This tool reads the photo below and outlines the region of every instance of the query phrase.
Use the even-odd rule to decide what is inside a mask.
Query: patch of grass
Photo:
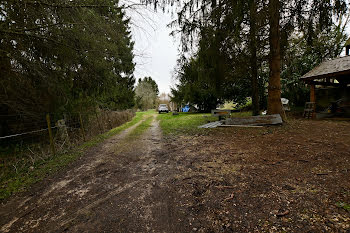
[[[343,209],[349,212],[350,212],[350,205],[344,202],[337,202],[336,204],[338,207]]]
[[[162,130],[165,135],[173,134],[186,133],[195,133],[207,131],[211,129],[201,129],[197,127],[204,124],[205,124],[209,121],[217,121],[219,117],[213,117],[208,113],[205,114],[201,113],[179,113],[179,115],[172,115],[172,112],[167,114],[158,114],[158,120],[160,120],[160,125]],[[234,117],[242,117],[251,116],[251,112],[239,112],[237,113],[232,113],[231,116]]]
[[[185,133],[193,133],[203,130],[197,127],[201,125],[207,123],[207,121],[214,121],[218,119],[210,116],[210,114],[190,113],[179,113],[179,115],[172,115],[172,113],[167,113],[169,114],[159,114],[157,119],[160,120],[160,126],[162,130],[165,135],[174,134]]]
[[[126,139],[134,139],[138,137],[144,133],[151,125],[152,122],[154,118],[152,116],[148,116],[143,122],[130,132]]]
[[[134,125],[146,117],[150,115],[155,113],[155,110],[144,112],[137,112],[135,117],[130,121],[103,134],[99,135],[88,141],[79,146],[67,153],[62,154],[58,154],[55,156],[51,156],[47,158],[37,162],[31,166],[28,166],[16,171],[13,170],[11,173],[5,174],[0,180],[0,200],[4,199],[10,196],[15,193],[20,192],[25,190],[33,184],[43,179],[49,175],[61,169],[74,161],[78,158],[83,155],[84,151],[88,148],[92,147],[109,138]]]
[[[31,185],[43,179],[49,175],[57,171],[61,168],[67,165],[82,155],[83,151],[81,150],[76,150],[69,153],[56,155],[57,156],[52,156],[44,160],[39,161],[30,167],[26,167],[13,173],[10,179],[4,180],[1,182],[0,193],[0,200],[4,199],[15,193],[23,191]]]

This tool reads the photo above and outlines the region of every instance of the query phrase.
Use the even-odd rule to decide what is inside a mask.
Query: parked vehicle
[[[168,106],[165,104],[160,104],[158,108],[158,110],[159,114],[163,112],[164,112],[168,113],[169,111]]]

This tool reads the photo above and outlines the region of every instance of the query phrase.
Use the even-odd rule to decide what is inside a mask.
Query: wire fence
[[[45,160],[49,157],[64,153],[83,142],[88,140],[97,135],[103,133],[124,123],[132,119],[135,114],[132,110],[119,111],[101,110],[86,112],[72,112],[60,114],[45,114],[35,117],[23,114],[13,115],[0,115],[0,177],[9,172],[5,170],[12,169],[16,171],[24,167],[30,166],[41,160]]]

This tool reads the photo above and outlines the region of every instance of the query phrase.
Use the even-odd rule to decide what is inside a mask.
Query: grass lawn
[[[130,121],[105,133],[98,135],[67,153],[59,154],[36,161],[32,164],[27,161],[29,158],[25,155],[29,152],[22,152],[22,160],[21,161],[22,165],[18,164],[16,168],[9,164],[5,167],[1,167],[0,180],[0,200],[8,197],[14,193],[26,190],[30,186],[71,163],[81,156],[82,156],[86,149],[95,146],[105,140],[136,124],[141,120],[150,118],[150,115],[155,113],[153,109],[146,112],[137,112],[135,117]],[[135,134],[142,130],[142,128],[136,130]]]
[[[195,133],[200,132],[204,130],[208,131],[208,129],[199,129],[198,126],[202,125],[210,121],[217,121],[219,117],[212,117],[210,113],[184,113],[182,112],[177,115],[172,115],[172,113],[164,114],[158,114],[158,118],[160,121],[160,125],[162,130],[165,135],[173,134],[186,133]],[[251,116],[251,112],[244,112],[240,113],[231,113],[232,117],[242,117]]]

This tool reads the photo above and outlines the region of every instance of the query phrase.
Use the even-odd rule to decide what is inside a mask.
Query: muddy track
[[[79,160],[57,174],[53,177],[38,184],[30,191],[12,198],[7,203],[3,203],[0,212],[0,231],[5,232],[110,232],[165,232],[174,231],[182,227],[174,223],[169,219],[178,219],[174,206],[172,192],[166,187],[171,175],[171,169],[163,147],[162,136],[158,122],[153,115],[154,119],[151,126],[142,136],[130,141],[127,136],[137,125],[131,127],[120,134],[91,149]]]

